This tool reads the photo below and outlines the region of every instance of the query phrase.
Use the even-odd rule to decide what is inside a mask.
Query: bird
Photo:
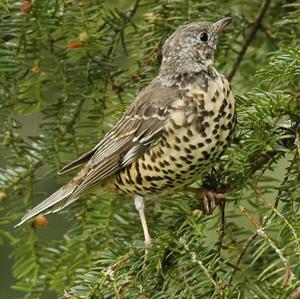
[[[193,192],[193,188],[189,186],[200,178],[214,166],[230,142],[231,136],[236,123],[235,102],[231,87],[227,79],[217,71],[214,65],[214,55],[216,51],[218,35],[231,23],[231,17],[226,17],[216,22],[202,22],[198,21],[180,26],[166,40],[162,48],[162,60],[158,74],[137,96],[120,119],[98,144],[75,160],[62,168],[58,174],[64,174],[81,166],[81,170],[69,182],[25,214],[17,226],[42,213],[59,211],[75,201],[83,193],[96,191],[104,186],[115,192],[134,198],[136,208],[139,213],[146,245],[153,242],[146,222],[144,198],[148,196],[170,194],[184,190]],[[205,192],[200,193],[207,199]]]

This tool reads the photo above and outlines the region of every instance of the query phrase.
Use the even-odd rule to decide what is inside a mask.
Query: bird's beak
[[[217,33],[223,32],[222,31],[231,23],[232,19],[229,17],[225,17],[227,18],[224,18],[214,23],[213,25],[215,28]]]

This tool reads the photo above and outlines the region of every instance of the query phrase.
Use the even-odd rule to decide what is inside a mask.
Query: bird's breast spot
[[[178,110],[178,111],[173,112],[171,116],[171,118],[177,126],[183,126],[185,124],[186,120],[184,112],[182,110]]]
[[[179,109],[183,108],[185,105],[184,101],[182,100],[177,100],[175,101],[171,104],[171,106],[172,108]]]

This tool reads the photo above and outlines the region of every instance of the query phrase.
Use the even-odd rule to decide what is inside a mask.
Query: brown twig
[[[258,199],[262,201],[268,208],[272,209],[273,213],[283,220],[289,228],[297,244],[298,248],[300,248],[299,239],[297,233],[293,227],[290,223],[288,219],[277,209],[277,205],[276,207],[270,204],[265,197],[264,193],[258,189],[257,185],[256,185],[250,182],[248,184],[253,190],[256,194]]]
[[[185,240],[183,239],[181,239],[181,244],[183,249],[190,255],[191,259],[190,263],[194,263],[198,264],[204,273],[210,281],[214,287],[217,292],[220,288],[219,284],[218,283],[215,279],[214,274],[212,273],[213,271],[204,264],[202,260],[196,253],[196,252],[190,250],[189,246]]]
[[[125,255],[118,259],[117,262],[114,263],[112,267],[111,266],[112,271],[116,271],[117,269],[121,267],[129,260],[132,255],[133,254],[129,254],[129,253]]]
[[[113,54],[114,50],[121,39],[125,53],[127,52],[125,45],[123,33],[124,29],[127,24],[131,22],[131,20],[135,14],[139,6],[139,4],[141,0],[135,0],[132,4],[128,9],[124,11],[124,15],[127,17],[126,22],[123,27],[119,29],[118,27],[115,32],[116,34],[114,43],[110,46],[107,52],[107,55],[110,56]]]
[[[131,18],[135,13],[139,5],[140,1],[141,0],[135,0],[131,6],[127,9],[126,16],[129,18]]]
[[[246,242],[241,250],[236,262],[235,267],[231,274],[228,285],[232,285],[231,284],[236,273],[242,260],[253,241],[257,238],[258,235],[256,230],[252,236],[250,236]],[[280,197],[282,193],[282,191],[279,187],[279,190],[275,199],[273,207],[272,212],[264,221],[262,225],[262,228],[264,228],[274,214],[274,209],[277,209],[279,202]],[[293,161],[289,167],[288,167],[284,178],[280,186],[283,186],[287,181],[290,173],[292,169],[292,167]],[[295,154],[294,160],[296,159],[296,155]]]
[[[225,211],[226,203],[225,201],[221,201],[219,205],[220,209],[220,225],[219,230],[220,234],[219,235],[219,239],[218,246],[219,254],[221,254],[222,247],[223,245],[223,241],[225,234]]]
[[[231,285],[234,277],[238,269],[241,262],[249,247],[252,243],[257,237],[258,235],[256,231],[252,236],[248,238],[248,239],[241,250],[236,262],[234,269],[231,274],[230,277],[228,285],[229,286]]]
[[[294,290],[292,292],[289,297],[289,299],[300,299],[300,289],[299,287]]]
[[[263,153],[259,156],[257,158],[251,165],[250,169],[250,173],[253,174],[258,170],[260,169],[273,158],[277,155],[278,157],[278,152],[274,151],[269,151],[264,153]]]
[[[259,236],[266,240],[270,246],[276,253],[285,266],[285,272],[284,277],[282,283],[282,287],[284,287],[287,283],[291,277],[294,277],[294,274],[292,273],[288,258],[286,258],[280,248],[278,248],[275,244],[264,231],[264,227],[265,223],[261,224],[258,224],[256,220],[254,218],[244,207],[240,206],[240,209],[246,218],[255,226],[256,230],[255,234],[250,237],[244,247],[238,258],[238,262],[240,262],[243,256],[247,250],[250,245],[257,236]],[[230,285],[232,281],[233,275],[237,270],[237,266],[233,272],[231,276],[229,281],[229,285]]]
[[[300,158],[300,132],[297,132],[296,135],[295,142],[296,148],[297,146],[297,151]]]
[[[76,122],[80,115],[81,111],[81,109],[85,101],[85,98],[81,98],[78,103],[77,102],[76,108],[70,121],[66,124],[61,132],[64,136],[68,131],[69,133],[73,132]]]
[[[294,276],[291,270],[289,263],[288,258],[285,257],[281,249],[277,247],[275,243],[270,238],[267,234],[264,229],[264,224],[259,224],[255,219],[244,207],[240,206],[240,209],[246,218],[255,226],[256,230],[256,235],[266,240],[266,241],[269,245],[275,252],[278,256],[284,265],[287,273],[287,268],[289,272],[288,275],[288,279],[292,276]],[[287,274],[285,273],[285,277],[284,278],[283,283],[285,283],[286,276]]]
[[[276,41],[270,34],[265,27],[261,24],[260,23],[260,28],[261,32],[263,32],[270,42],[275,49],[278,50],[279,48],[276,42]]]
[[[31,165],[31,167],[15,180],[6,186],[5,186],[4,190],[9,190],[20,183],[22,181],[30,176],[38,169],[44,165],[43,157],[39,157],[36,161],[36,162]],[[61,136],[63,136],[68,132],[72,132],[73,128],[76,123],[77,119],[80,115],[81,108],[84,102],[84,99],[81,99],[78,104],[70,121],[67,123],[65,125],[61,130]]]
[[[281,286],[284,287],[286,286],[290,279],[292,274],[291,268],[289,264],[287,263],[285,266],[285,272],[283,280]]]
[[[247,36],[243,45],[232,68],[232,69],[227,77],[229,81],[231,81],[240,65],[249,46],[254,39],[258,30],[259,30],[262,20],[270,4],[271,0],[265,0],[262,4],[255,20],[253,24],[253,26],[251,30]]]
[[[218,250],[218,254],[220,258],[221,256],[222,250],[224,237],[225,235],[225,209],[226,203],[223,199],[223,201],[220,201],[219,205],[220,211],[220,220],[218,238],[218,244],[217,242]],[[216,280],[217,282],[218,276],[218,272],[216,271],[213,276],[214,280]]]

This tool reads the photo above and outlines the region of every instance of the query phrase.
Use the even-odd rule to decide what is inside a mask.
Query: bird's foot
[[[154,241],[151,237],[146,239],[145,238],[144,245],[145,243],[145,248],[143,252],[144,252],[144,263],[148,262],[148,258],[150,249],[152,246],[154,242]],[[144,264],[144,268],[146,265],[147,264]]]
[[[225,199],[226,195],[226,193],[213,192],[206,190],[202,190],[199,190],[197,196],[203,200],[203,204],[202,209],[205,215],[206,214],[207,215],[212,214],[216,207]]]
[[[154,240],[150,237],[147,238],[146,237],[144,243],[146,248],[150,248],[153,244]]]
[[[203,213],[207,215],[212,214],[214,210],[221,202],[225,200],[227,193],[228,192],[215,192],[211,191],[201,188],[196,188],[188,187],[184,189],[186,190],[185,191],[193,193],[199,198],[202,200],[202,209]]]

